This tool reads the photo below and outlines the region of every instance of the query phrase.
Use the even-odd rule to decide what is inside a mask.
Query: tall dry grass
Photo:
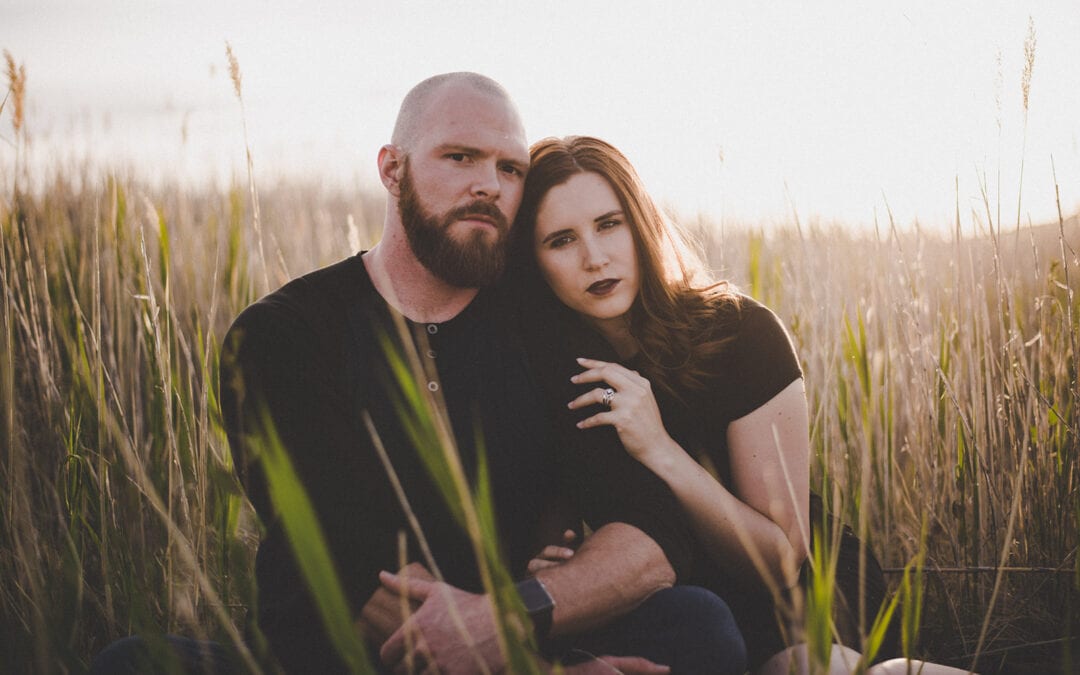
[[[1064,664],[1075,648],[1078,590],[1078,458],[1077,381],[1080,302],[1076,294],[1080,225],[1077,218],[1003,234],[982,215],[974,232],[944,236],[915,229],[860,235],[837,229],[784,230],[766,236],[747,232],[712,237],[710,256],[779,313],[791,329],[804,366],[812,417],[813,487],[827,497],[840,495],[833,507],[881,556],[898,580],[900,566],[925,555],[926,603],[920,655],[967,668],[977,661],[984,672],[1024,663]]]
[[[3,515],[0,543],[4,662],[75,670],[110,639],[138,630],[168,630],[229,640],[251,602],[250,565],[256,535],[233,477],[216,407],[216,348],[231,318],[251,300],[260,270],[243,190],[197,193],[148,191],[132,181],[81,176],[79,189],[63,179],[39,194],[20,194],[0,201],[3,313]],[[926,606],[917,655],[967,666],[980,651],[982,671],[1033,657],[1060,664],[1075,632],[1078,510],[1077,442],[1078,231],[1074,220],[997,236],[986,230],[960,238],[915,231],[862,235],[840,230],[782,230],[766,235],[747,230],[714,235],[709,258],[778,312],[793,332],[806,374],[813,418],[814,484],[827,497],[839,487],[840,501],[833,505],[894,569],[926,554]],[[263,201],[273,285],[351,252],[350,239],[369,245],[378,233],[348,223],[376,221],[379,200],[352,199],[313,187],[277,186]]]
[[[231,641],[252,598],[252,554],[258,536],[235,480],[217,409],[217,348],[226,328],[238,311],[255,299],[256,263],[247,228],[248,207],[240,188],[213,194],[144,191],[136,183],[113,177],[79,176],[78,184],[61,179],[38,194],[12,193],[0,198],[3,329],[0,335],[3,363],[3,459],[0,468],[4,511],[0,523],[1,671],[79,669],[110,639],[133,632],[173,631]],[[275,283],[283,283],[291,274],[331,260],[347,249],[349,215],[363,223],[377,204],[323,193],[316,187],[282,186],[265,203],[278,220],[269,235],[281,245],[270,268]]]

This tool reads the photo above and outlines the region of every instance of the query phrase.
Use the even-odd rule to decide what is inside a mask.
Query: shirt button
[[[439,389],[439,385],[437,382],[431,381],[427,384],[429,391],[433,392],[433,393],[438,391]]]
[[[436,357],[436,351],[432,349],[428,349],[426,353],[427,358],[435,359]]]
[[[438,325],[436,324],[428,324],[427,327],[427,332],[432,335],[436,334],[438,331]]]

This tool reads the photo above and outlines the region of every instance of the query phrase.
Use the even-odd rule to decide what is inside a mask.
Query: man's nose
[[[476,168],[470,192],[475,198],[495,200],[500,193],[500,185],[497,165],[493,162],[479,162]]]

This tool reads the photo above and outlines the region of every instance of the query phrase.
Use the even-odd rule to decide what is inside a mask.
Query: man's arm
[[[632,610],[656,591],[672,586],[676,579],[676,574],[660,546],[650,537],[634,526],[619,522],[613,522],[603,526],[586,539],[572,558],[566,563],[541,570],[536,575],[543,583],[555,602],[550,635],[557,636],[579,633],[602,625]]]
[[[609,523],[592,534],[571,560],[564,564],[543,570],[538,575],[555,601],[550,634],[554,636],[577,633],[600,625],[631,610],[656,591],[674,584],[675,573],[658,544],[639,529],[623,523]],[[408,656],[436,663],[442,673],[468,673],[477,671],[477,661],[482,660],[495,672],[505,666],[505,657],[498,645],[493,604],[487,595],[472,594],[445,584],[425,585],[422,593],[411,593],[404,578],[384,572],[380,577],[394,601],[400,603],[403,595],[422,602],[420,607],[399,626],[381,648],[380,657],[385,664],[394,668]]]

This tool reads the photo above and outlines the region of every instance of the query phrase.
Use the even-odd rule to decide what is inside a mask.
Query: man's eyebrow
[[[486,155],[487,153],[478,148],[461,144],[453,143],[444,143],[437,146],[436,147],[437,152],[441,153],[452,152],[456,152],[473,155]]]
[[[493,152],[465,144],[449,142],[440,144],[436,146],[436,152],[440,154],[449,153],[461,153],[475,156],[484,157],[490,156]],[[524,171],[528,169],[530,163],[527,155],[523,158],[508,157],[504,161]]]
[[[599,216],[594,219],[593,223],[598,223],[605,220],[617,215],[623,215],[623,211],[619,209],[615,209]]]

